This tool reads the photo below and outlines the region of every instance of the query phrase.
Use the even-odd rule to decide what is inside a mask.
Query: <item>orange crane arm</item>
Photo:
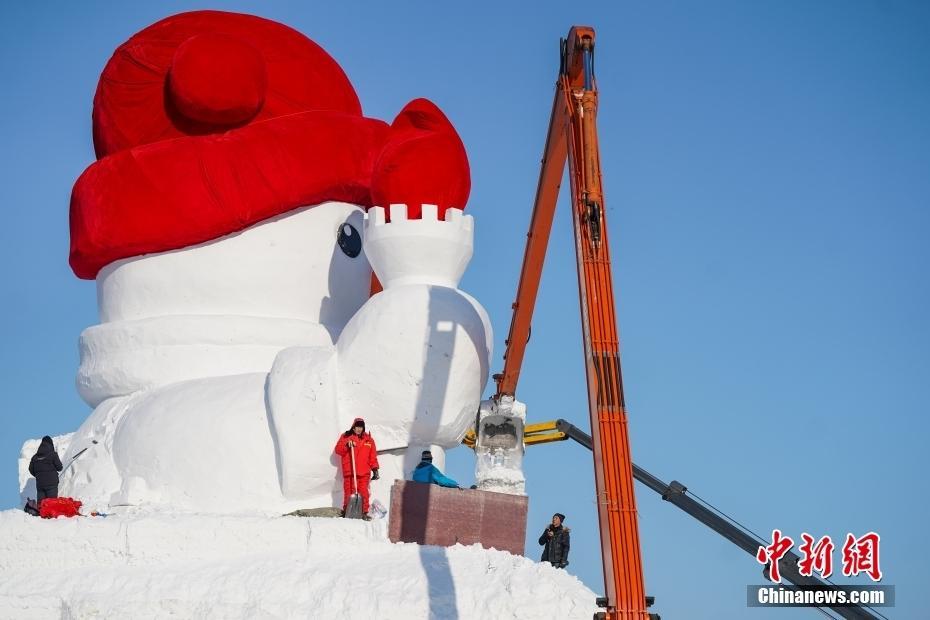
[[[505,343],[504,368],[501,373],[494,376],[497,386],[497,398],[503,395],[514,396],[526,348],[530,335],[531,323],[562,178],[567,156],[568,125],[569,119],[567,100],[559,87],[554,99],[544,154],[541,163],[541,169],[515,302],[512,304],[513,314],[511,326]]]
[[[503,373],[496,375],[497,397],[514,396],[525,350],[566,157],[569,164],[580,303],[593,448],[595,481],[605,584],[604,619],[647,620],[646,603],[623,386],[603,195],[596,124],[597,94],[593,71],[594,31],[588,27],[573,27],[562,41],[562,59],[541,170],[510,331],[507,339]]]

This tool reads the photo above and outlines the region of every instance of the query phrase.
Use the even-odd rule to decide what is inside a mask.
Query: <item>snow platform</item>
[[[594,593],[569,572],[510,553],[473,546],[440,547],[388,542],[386,521],[262,515],[211,515],[130,509],[105,517],[38,519],[18,510],[0,511],[0,620],[153,620],[185,618],[235,620],[319,619],[440,620],[589,620],[597,610]]]
[[[424,545],[451,546],[457,544],[468,545],[479,544],[484,547],[508,551],[516,555],[522,554],[525,546],[528,504],[528,497],[480,490],[464,490],[410,481],[396,480],[391,490],[391,507],[389,515],[389,537],[392,542],[412,542]]]

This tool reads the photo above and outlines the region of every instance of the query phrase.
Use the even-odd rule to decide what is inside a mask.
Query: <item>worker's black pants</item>
[[[54,485],[49,487],[37,488],[37,503],[41,502],[44,498],[58,498],[58,485]]]

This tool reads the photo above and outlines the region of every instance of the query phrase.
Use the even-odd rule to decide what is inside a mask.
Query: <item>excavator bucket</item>
[[[478,489],[522,495],[525,487],[525,479],[522,469],[525,411],[524,404],[505,396],[500,401],[490,400],[482,402],[478,416],[476,437],[474,446],[476,458],[476,477]]]
[[[518,434],[517,427],[513,419],[503,416],[489,416],[483,420],[479,432],[479,441],[481,446],[491,450],[498,449],[512,450],[517,447],[518,439]]]

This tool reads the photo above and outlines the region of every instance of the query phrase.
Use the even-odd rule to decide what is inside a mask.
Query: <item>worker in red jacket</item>
[[[369,479],[374,480],[379,479],[379,466],[377,458],[377,449],[374,441],[370,434],[365,431],[365,421],[361,418],[355,418],[350,429],[341,434],[335,445],[334,452],[341,457],[344,484],[343,517],[350,497],[355,491],[355,484],[362,499],[363,520],[371,520],[368,515],[369,505]],[[352,480],[353,466],[350,445],[354,447],[354,464],[356,480],[354,485]]]

